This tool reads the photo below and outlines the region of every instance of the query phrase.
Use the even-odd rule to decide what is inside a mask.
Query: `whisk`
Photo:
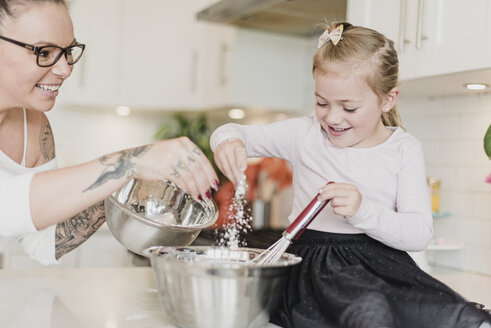
[[[281,238],[268,248],[248,262],[251,263],[256,263],[260,265],[265,264],[274,264],[279,260],[291,243],[293,238],[295,241],[303,232],[307,227],[315,218],[321,210],[325,207],[329,200],[318,201],[319,193],[312,200],[297,217],[286,229],[283,233]]]

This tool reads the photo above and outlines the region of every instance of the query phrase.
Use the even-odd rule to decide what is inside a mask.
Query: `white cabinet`
[[[82,58],[74,67],[72,75],[64,84],[60,92],[59,101],[71,104],[86,105],[112,106],[118,103],[121,92],[120,88],[122,59],[120,46],[122,37],[120,31],[123,24],[120,13],[123,7],[120,0],[106,0],[102,1],[84,0],[72,0],[70,4],[70,11],[74,25],[75,35],[78,41],[87,44],[86,49]]]
[[[474,0],[470,2],[457,0],[348,0],[347,14],[348,20],[354,24],[374,28],[396,42],[400,55],[400,72],[401,80],[486,68],[491,67],[491,0]]]
[[[66,105],[112,106],[125,105],[138,109],[164,109],[171,110],[220,108],[234,106],[269,108],[296,111],[303,110],[308,102],[304,84],[310,80],[310,57],[310,40],[276,34],[239,29],[233,26],[196,21],[196,13],[208,4],[200,0],[189,0],[177,2],[172,0],[146,0],[144,6],[139,0],[76,0],[70,5],[77,38],[87,44],[86,52],[60,94],[60,101]]]
[[[199,105],[206,107],[236,107],[265,108],[296,112],[308,111],[312,108],[310,104],[314,94],[313,87],[309,88],[305,86],[313,85],[311,73],[312,49],[312,40],[307,39],[233,27],[224,25],[216,25],[208,23],[203,23],[200,29],[202,46],[202,83],[200,92]]]

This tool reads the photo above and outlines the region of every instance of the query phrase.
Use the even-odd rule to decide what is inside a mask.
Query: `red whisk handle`
[[[297,217],[286,229],[283,236],[289,240],[295,239],[296,240],[303,232],[319,213],[326,205],[330,201],[328,200],[319,201],[318,198],[319,194],[317,194],[312,200]],[[328,183],[333,183],[332,181]]]

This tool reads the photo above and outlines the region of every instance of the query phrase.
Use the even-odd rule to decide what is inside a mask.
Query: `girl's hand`
[[[137,178],[151,180],[162,179],[171,181],[191,194],[198,199],[206,197],[211,199],[211,192],[210,188],[217,190],[219,186],[218,178],[211,164],[201,150],[192,142],[186,137],[171,139],[160,141],[150,145],[136,148],[141,150],[139,154],[135,156],[135,161],[134,176]]]
[[[234,138],[235,139],[229,139],[219,144],[215,150],[214,155],[215,162],[220,170],[234,185],[237,185],[241,179],[247,166],[247,158],[246,149],[242,141]]]
[[[362,197],[356,186],[351,184],[341,183],[330,183],[321,188],[319,197],[319,201],[320,200],[330,199],[330,203],[333,208],[335,214],[341,215],[346,218],[354,216],[358,211],[361,204]]]

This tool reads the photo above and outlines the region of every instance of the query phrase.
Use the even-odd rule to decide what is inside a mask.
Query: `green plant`
[[[171,121],[163,124],[158,130],[155,137],[160,140],[180,137],[182,136],[186,136],[200,148],[212,164],[217,172],[218,173],[216,166],[213,159],[213,154],[209,142],[211,134],[210,128],[209,128],[206,115],[202,113],[198,114],[194,113],[176,113],[171,116]]]
[[[483,143],[485,152],[490,160],[491,158],[491,124],[490,124],[484,137]],[[491,183],[491,174],[486,178],[486,182]]]
[[[490,124],[484,137],[484,149],[489,159],[491,159],[491,124]]]

